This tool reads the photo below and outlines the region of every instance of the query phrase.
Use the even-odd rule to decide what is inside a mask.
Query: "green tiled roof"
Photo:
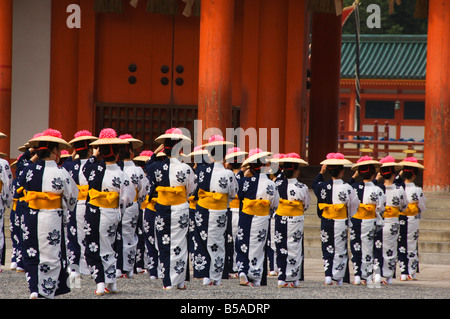
[[[360,35],[360,79],[409,79],[424,80],[426,73],[427,45],[427,35]],[[355,35],[342,35],[342,42],[341,67],[341,78],[355,78]]]

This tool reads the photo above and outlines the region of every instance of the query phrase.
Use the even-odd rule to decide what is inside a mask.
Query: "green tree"
[[[403,0],[400,5],[394,5],[394,13],[390,15],[389,12],[389,0],[361,0],[359,9],[360,15],[360,34],[427,34],[427,29],[428,19],[414,17],[415,5],[415,0]],[[380,6],[381,11],[381,15],[380,19],[381,23],[381,28],[368,28],[366,23],[367,19],[372,12],[367,12],[367,7],[371,4],[376,4]],[[346,22],[343,28],[343,34],[355,34],[355,19],[353,13]],[[344,0],[344,7],[352,5],[355,0]]]

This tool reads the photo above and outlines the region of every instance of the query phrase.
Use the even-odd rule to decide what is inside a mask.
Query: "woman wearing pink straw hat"
[[[117,259],[117,277],[133,277],[136,263],[143,260],[143,254],[138,248],[139,238],[138,233],[139,229],[137,227],[139,222],[142,218],[141,205],[144,201],[150,189],[149,182],[142,168],[136,165],[133,161],[135,151],[143,145],[143,142],[135,138],[129,134],[125,134],[118,137],[128,143],[119,146],[119,158],[118,165],[128,176],[132,185],[135,189],[136,194],[133,203],[126,207],[124,214],[118,226],[117,233],[116,247]],[[139,272],[143,271],[141,268]]]
[[[92,155],[92,148],[89,144],[98,139],[90,131],[82,130],[75,133],[74,138],[69,143],[74,150],[75,155],[74,158],[70,158],[63,163],[62,167],[66,169],[75,181],[79,190],[76,208],[69,212],[67,228],[68,246],[67,244],[71,284],[77,287],[81,275],[88,275],[90,274],[85,257],[85,234],[84,230],[87,194],[88,190],[88,182],[83,173],[84,166]]]
[[[300,167],[308,166],[307,162],[301,159],[299,155],[295,153],[289,153],[279,160],[283,165],[282,181],[278,186],[278,192],[280,197],[278,206],[276,210],[275,217],[274,239],[276,248],[276,264],[278,268],[278,287],[283,288],[296,288],[300,286],[300,281],[304,280],[304,252],[303,247],[304,243],[303,239],[304,231],[304,211],[309,208],[310,200],[310,195],[307,186],[299,182],[298,178],[300,174]]]
[[[268,178],[267,173],[263,170],[268,169],[271,152],[266,152],[259,149],[250,150],[248,158],[244,161],[243,166],[248,166],[252,176],[242,178],[238,181],[239,185],[238,197],[241,202],[238,227],[238,233],[236,237],[236,258],[239,270],[240,285],[245,286],[259,286],[267,284],[267,257],[266,250],[270,224],[271,212],[278,206],[279,200],[279,195],[275,183]]]
[[[401,185],[396,184],[396,179],[397,173],[401,168],[392,156],[387,156],[380,160],[381,165],[379,174],[377,178],[383,179],[384,183],[379,185],[386,195],[386,207],[383,215],[384,223],[382,230],[376,233],[375,238],[374,256],[375,260],[374,265],[375,283],[381,282],[381,277],[387,278],[382,282],[385,284],[391,284],[395,273],[397,262],[397,256],[399,232],[399,213],[405,210],[406,206],[406,195],[404,189]]]
[[[226,263],[226,247],[227,239],[226,232],[228,219],[227,215],[229,202],[235,198],[238,189],[238,185],[234,173],[224,168],[224,159],[227,152],[227,148],[234,146],[232,142],[225,141],[223,137],[219,135],[213,135],[204,146],[212,163],[203,166],[197,171],[198,177],[198,183],[196,192],[194,194],[198,201],[196,206],[194,230],[193,271],[194,278],[202,278],[204,285],[221,285]],[[224,277],[227,278],[228,274]]]
[[[357,171],[362,180],[361,182],[357,182],[352,184],[360,201],[356,214],[351,217],[350,238],[350,244],[352,255],[351,259],[353,264],[354,272],[354,284],[357,285],[367,283],[368,287],[373,287],[374,257],[374,238],[377,230],[383,227],[384,223],[382,216],[385,209],[386,200],[385,195],[381,188],[375,185],[373,181],[376,175],[376,171],[382,164],[368,156],[362,156],[352,168],[353,171]]]
[[[157,246],[159,251],[159,261],[161,268],[163,285],[163,289],[186,289],[185,283],[188,273],[188,249],[187,238],[189,223],[189,207],[188,198],[195,192],[196,185],[192,168],[178,159],[180,154],[181,148],[184,143],[189,144],[193,141],[182,133],[184,132],[177,128],[171,128],[155,140],[157,143],[164,144],[164,159],[152,164],[148,174],[151,187],[149,194],[157,192],[156,204],[154,205],[155,213],[155,222]]]
[[[51,299],[58,295],[70,292],[68,285],[68,279],[65,232],[64,222],[67,217],[67,212],[75,209],[78,192],[76,184],[67,171],[57,166],[60,156],[60,150],[70,148],[70,144],[63,140],[60,131],[49,129],[44,131],[41,136],[32,139],[28,142],[36,149],[36,153],[39,159],[34,164],[30,164],[23,172],[20,179],[20,186],[24,188],[22,201],[28,204],[23,213],[23,223],[22,227],[23,243],[22,247],[24,268],[26,273],[30,292],[30,299],[36,299],[40,297]]]
[[[96,284],[95,294],[100,296],[106,293],[118,293],[116,281],[116,253],[114,249],[117,228],[126,208],[133,203],[136,192],[127,174],[123,172],[117,164],[119,145],[128,143],[118,138],[115,129],[107,128],[101,131],[98,139],[89,144],[94,147],[94,154],[85,165],[83,172],[88,182],[89,188],[86,203],[85,222],[85,239],[86,245],[85,256],[91,274]]]
[[[421,187],[417,186],[414,182],[419,172],[426,168],[414,157],[408,157],[398,164],[403,166],[403,176],[405,184],[405,188],[407,208],[399,214],[400,232],[398,247],[398,257],[401,274],[400,280],[404,281],[416,279],[416,274],[419,270],[418,240],[419,234],[419,222],[421,218],[421,214],[426,210],[426,198]]]
[[[353,163],[345,158],[343,154],[339,153],[329,153],[324,161],[321,162],[322,167],[320,172],[314,181],[312,187],[317,198],[318,205],[317,210],[318,215],[321,219],[321,228],[322,250],[325,274],[325,285],[332,285],[332,280],[336,281],[337,285],[341,285],[345,282],[349,283],[348,251],[347,247],[349,220],[356,212],[358,208],[359,202],[358,198],[353,188],[348,184],[343,182],[342,178],[344,174],[344,165],[352,165]],[[328,170],[331,176],[331,180],[325,182],[323,175]]]

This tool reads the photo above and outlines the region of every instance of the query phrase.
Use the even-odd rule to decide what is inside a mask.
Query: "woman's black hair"
[[[228,162],[234,171],[234,169],[239,169],[242,165],[245,159],[245,156],[241,155],[240,156],[236,156],[228,160],[230,162]]]
[[[359,174],[363,180],[367,180],[372,178],[375,174],[376,170],[374,165],[362,165],[358,167],[358,170]]]
[[[259,173],[260,173],[262,167],[268,163],[267,159],[265,158],[260,158],[255,161],[257,162],[253,162],[249,163],[250,170],[252,174]]]
[[[419,168],[415,167],[405,166],[403,168],[403,178],[407,179],[411,179],[413,176],[417,176],[419,172]]]
[[[283,166],[283,170],[285,177],[289,179],[290,178],[295,174],[293,173],[299,169],[299,165],[300,164],[296,163],[285,162]]]
[[[117,156],[119,152],[119,145],[115,144],[111,145],[100,145],[99,147],[99,151],[104,161],[108,162],[112,162],[115,161]]]
[[[55,142],[40,141],[36,149],[36,155],[41,159],[47,158],[50,157],[51,153],[54,149],[59,147],[59,144]]]
[[[393,176],[391,175],[395,175],[395,167],[393,166],[387,166],[385,167],[381,167],[380,169],[380,173],[383,178],[387,180],[388,180]]]
[[[214,161],[221,162],[225,157],[227,153],[227,146],[225,145],[222,146],[218,145],[220,146],[208,147],[207,148],[207,149],[209,153],[214,160]]]
[[[127,143],[129,144],[121,144],[119,147],[119,160],[124,161],[122,160],[127,160],[131,158],[130,150],[131,146],[131,143]]]
[[[328,165],[327,167],[329,172],[332,177],[337,178],[339,174],[344,168],[344,166],[342,165]]]
[[[86,159],[89,155],[89,149],[92,147],[88,145],[90,141],[86,140],[82,141],[79,141],[74,143],[74,148],[80,159]]]
[[[177,143],[181,141],[182,140],[176,139],[177,140],[167,138],[167,139],[164,140],[164,148],[163,152],[169,157],[172,157],[173,155],[177,156],[179,154],[173,153],[173,149]]]

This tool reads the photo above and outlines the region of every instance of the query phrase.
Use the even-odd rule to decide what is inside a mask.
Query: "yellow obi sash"
[[[208,192],[201,189],[200,189],[198,193],[199,200],[198,201],[198,205],[204,208],[214,210],[226,210],[228,207],[228,196],[227,194],[219,193]]]
[[[232,208],[239,209],[240,207],[240,202],[238,197],[237,196],[229,203],[229,207]]]
[[[347,208],[345,204],[333,204],[319,203],[318,205],[320,210],[323,210],[322,215],[322,217],[329,219],[346,219],[347,217]]]
[[[247,214],[251,215],[260,216],[268,216],[270,213],[270,201],[268,200],[262,200],[258,199],[252,200],[245,198],[244,197],[242,211]]]
[[[23,196],[18,198],[13,198],[13,203],[12,210],[14,210],[14,212],[17,208],[17,202],[19,201],[23,201]],[[16,190],[17,194],[22,194],[24,189],[25,188],[21,187]]]
[[[160,186],[155,189],[158,193],[157,203],[167,206],[175,205],[179,205],[187,202],[186,188],[184,186],[170,187],[164,187]]]
[[[190,196],[188,200],[189,202],[189,207],[190,209],[194,209],[195,211],[196,207],[198,200],[194,200],[195,196]]]
[[[87,200],[87,198],[89,190],[89,185],[77,185],[77,187],[79,191],[78,196],[78,200]]]
[[[394,218],[399,216],[400,212],[399,208],[397,207],[390,206],[386,206],[385,209],[383,216],[385,218]]]
[[[28,203],[28,206],[32,209],[40,210],[42,209],[46,209],[50,210],[55,209],[61,209],[62,203],[61,195],[55,193],[43,192],[28,191],[24,190],[24,196],[23,200]]]
[[[90,198],[89,203],[95,206],[105,208],[118,208],[119,206],[119,194],[116,192],[100,192],[94,189],[90,189],[88,193]]]
[[[277,215],[282,216],[291,216],[289,217],[298,216],[302,216],[304,213],[304,208],[303,203],[302,201],[294,200],[294,201],[282,199],[280,198],[278,207],[276,213]]]
[[[401,212],[400,211],[400,215],[407,216],[414,216],[418,214],[419,213],[418,204],[417,202],[411,202],[413,203],[409,203],[405,211]]]
[[[148,209],[154,211],[155,211],[155,205],[157,201],[157,199],[158,198],[154,197],[149,200],[149,196],[147,195],[144,201],[141,205],[141,209],[146,210],[144,209]]]
[[[358,208],[357,212],[353,217],[353,218],[360,219],[372,219],[376,218],[376,214],[375,210],[376,206],[373,204],[360,204]]]

